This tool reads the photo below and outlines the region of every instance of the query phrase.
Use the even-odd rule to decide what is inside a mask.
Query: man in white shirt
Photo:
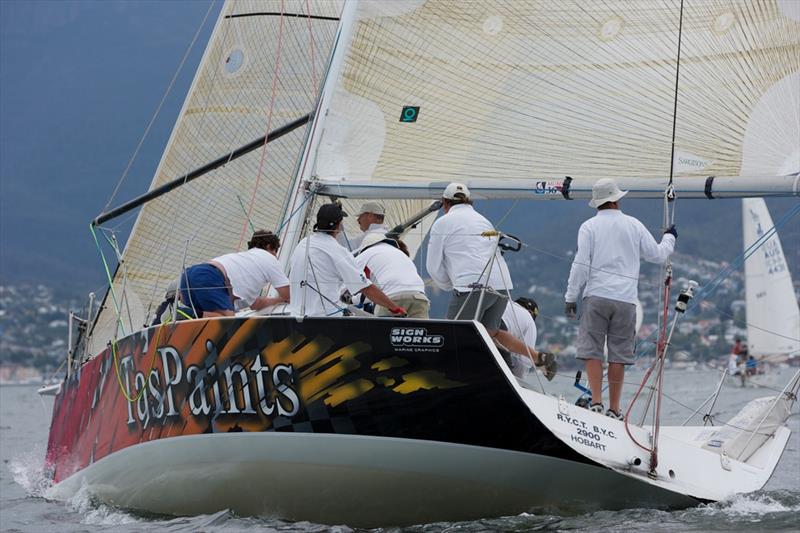
[[[371,234],[377,234],[384,236],[390,229],[384,224],[385,214],[384,206],[375,202],[365,202],[361,207],[357,216],[357,222],[360,228],[363,233],[351,237],[340,234],[337,240],[346,248],[354,252],[360,248],[365,237]]]
[[[357,264],[367,275],[370,280],[376,285],[398,305],[406,309],[408,318],[428,318],[430,303],[425,293],[424,282],[418,273],[415,265],[408,255],[401,250],[399,242],[393,239],[389,239],[379,233],[367,233],[355,258]],[[378,316],[391,316],[389,310],[382,306],[377,306],[374,313]]]
[[[445,214],[435,221],[430,232],[426,267],[434,283],[443,290],[453,291],[447,314],[450,319],[475,319],[483,324],[490,336],[512,353],[530,353],[538,359],[538,352],[508,332],[500,329],[501,319],[509,298],[509,292],[513,287],[507,266],[496,245],[497,236],[482,236],[486,232],[494,232],[494,228],[488,220],[473,209],[468,187],[459,183],[451,183],[445,189],[442,199]]]
[[[233,316],[236,308],[241,309],[247,307],[256,310],[289,300],[289,281],[276,258],[280,243],[279,238],[270,231],[260,230],[255,232],[249,242],[247,251],[232,253],[217,257],[209,262],[191,266],[185,270],[181,277],[180,286],[181,301],[192,309],[197,317]],[[278,297],[260,297],[261,292],[268,283],[278,292]]]
[[[565,314],[572,319],[576,316],[578,295],[583,292],[582,308],[577,345],[577,358],[586,360],[586,369],[593,402],[590,409],[596,412],[603,412],[602,385],[604,344],[608,351],[609,409],[606,414],[621,421],[620,399],[626,365],[633,364],[636,312],[640,259],[655,263],[664,263],[674,250],[677,234],[674,226],[666,230],[659,244],[639,220],[620,212],[619,201],[629,191],[621,191],[613,179],[601,179],[594,184],[590,206],[598,209],[597,215],[582,224],[578,234],[578,248],[572,264],[565,299]]]
[[[335,240],[341,230],[343,217],[347,215],[338,203],[330,203],[319,207],[313,233],[299,242],[293,253],[290,263],[290,286],[291,290],[290,311],[295,316],[332,316],[342,314],[345,310],[344,304],[340,302],[340,289],[343,285],[351,294],[362,293],[372,301],[386,308],[394,315],[404,315],[406,311],[389,298],[377,287],[372,284],[356,264],[352,255]]]

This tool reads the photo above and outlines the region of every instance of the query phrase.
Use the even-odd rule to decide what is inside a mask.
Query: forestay
[[[368,182],[372,187],[481,179],[499,189],[510,180],[522,180],[546,193],[549,181],[572,177],[585,183],[600,178],[661,178],[665,184],[669,175],[694,177],[786,174],[799,171],[800,107],[800,2],[789,0],[664,0],[625,0],[600,2],[536,0],[398,0],[390,2],[360,1],[354,35],[327,119],[316,168],[318,177],[329,182]],[[744,155],[754,154],[747,169],[741,168]]]
[[[225,4],[151,185],[151,190],[311,112],[324,76],[341,9],[341,2],[328,0],[242,0]],[[126,246],[123,266],[118,270],[113,283],[122,323],[118,336],[141,328],[162,298],[167,284],[178,276],[184,264],[188,265],[245,247],[251,230],[248,218],[256,228],[276,229],[282,219],[284,206],[307,130],[303,127],[143,206]],[[98,353],[115,334],[117,315],[112,295],[108,296],[92,337],[91,353]]]

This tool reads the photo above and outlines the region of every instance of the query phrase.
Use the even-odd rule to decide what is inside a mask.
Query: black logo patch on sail
[[[400,122],[411,123],[416,122],[419,112],[419,106],[404,106],[401,113]]]
[[[403,351],[438,351],[444,344],[444,336],[435,334],[428,334],[426,328],[408,328],[396,327],[391,330],[390,340],[392,345],[395,349]]]

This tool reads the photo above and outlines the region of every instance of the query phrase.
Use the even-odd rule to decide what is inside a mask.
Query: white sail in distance
[[[499,189],[508,183],[528,182],[531,189],[570,176],[578,180],[644,178],[691,177],[740,176],[743,152],[762,150],[765,160],[753,175],[770,174],[798,147],[800,95],[800,2],[777,0],[691,0],[679,1],[623,0],[602,2],[535,0],[399,0],[391,2],[360,1],[357,24],[326,122],[316,170],[322,181],[369,182],[378,190],[396,184],[484,181]],[[747,132],[764,131],[767,124],[755,115],[768,118],[774,141],[768,147]]]
[[[150,187],[150,191],[313,111],[326,68],[341,9],[341,2],[326,0],[238,0],[225,3]],[[167,285],[178,277],[183,267],[244,248],[253,228],[278,229],[307,130],[302,127],[146,204],[138,215],[113,282],[117,305],[109,294],[95,326],[90,350],[93,354],[104,348],[108,340],[142,328],[163,297]],[[118,328],[116,306],[119,306],[121,324]]]
[[[749,256],[745,261],[746,311],[748,351],[755,356],[800,355],[800,309],[792,282],[791,275],[777,232],[773,234],[754,250],[749,249],[773,228],[773,222],[764,200],[759,198],[742,200],[743,233],[744,250]]]

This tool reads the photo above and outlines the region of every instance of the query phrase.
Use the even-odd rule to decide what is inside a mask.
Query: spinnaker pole
[[[287,134],[308,123],[311,119],[311,114],[306,114],[296,120],[284,125],[253,141],[186,174],[172,180],[98,216],[92,221],[92,225],[97,226],[132,210],[166,193],[200,177]]]

